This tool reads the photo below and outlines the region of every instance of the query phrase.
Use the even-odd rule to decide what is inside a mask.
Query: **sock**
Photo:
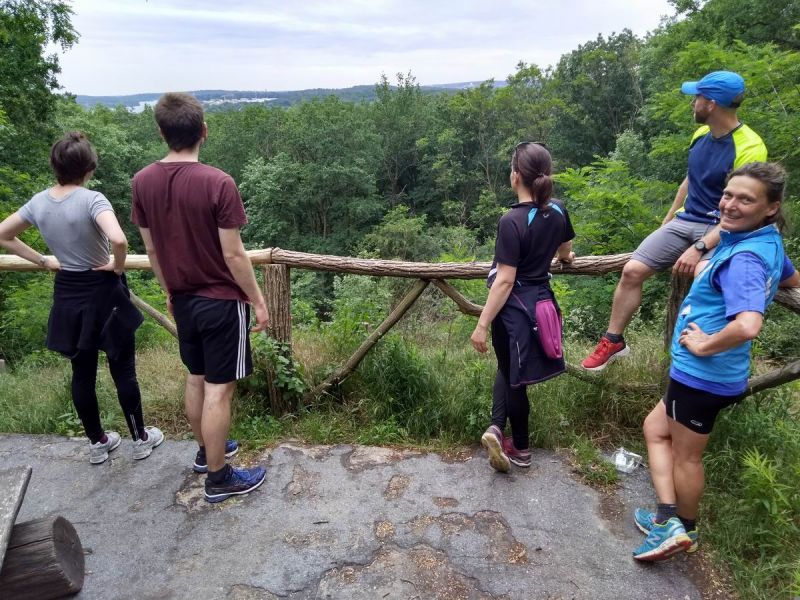
[[[137,432],[138,434],[139,440],[143,441],[147,441],[149,437],[146,430],[142,428],[142,430]]]
[[[687,519],[676,514],[681,521],[686,531],[688,532],[696,529],[696,519]]]
[[[624,343],[624,338],[622,334],[615,334],[608,332],[606,332],[603,337],[605,337],[610,341],[613,343]]]
[[[198,454],[202,457],[204,458],[205,456],[205,448],[203,445],[199,445],[199,447]]]
[[[656,519],[655,517],[656,523],[663,523],[671,518],[676,516],[676,512],[677,508],[676,504],[666,504],[658,503],[657,506]]]
[[[217,471],[208,471],[208,478],[211,482],[215,484],[219,484],[227,478],[229,472],[230,466],[226,464],[223,468]]]
[[[90,438],[90,442],[91,444],[102,443],[104,444],[108,442],[108,438],[106,434],[104,433],[103,432],[102,437],[94,439]]]

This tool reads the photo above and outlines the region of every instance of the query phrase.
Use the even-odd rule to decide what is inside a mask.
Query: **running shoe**
[[[139,439],[134,442],[133,455],[133,460],[139,460],[147,458],[152,453],[153,449],[162,444],[165,438],[164,434],[156,427],[147,426],[145,430],[148,436],[146,440]]]
[[[637,508],[634,513],[634,521],[639,530],[647,536],[655,523],[656,514],[654,512],[639,508]],[[688,553],[692,553],[698,551],[698,531],[696,527],[695,529],[686,532],[692,543],[690,547],[685,551]]]
[[[692,542],[680,520],[675,516],[662,523],[654,523],[645,540],[633,553],[634,559],[642,561],[661,561],[689,548]]]
[[[581,362],[581,366],[585,369],[591,371],[602,371],[612,360],[629,355],[630,349],[624,341],[616,343],[610,341],[607,337],[603,336],[593,352],[585,359]]]
[[[531,453],[529,449],[522,450],[518,450],[515,446],[512,438],[503,438],[503,449],[510,462],[520,467],[527,468],[531,466]]]
[[[266,472],[263,467],[257,466],[258,467],[236,469],[238,468],[228,467],[228,475],[222,482],[214,483],[207,477],[205,483],[205,498],[208,502],[213,503],[221,502],[232,496],[246,494],[258,488],[265,480]]]
[[[116,449],[121,444],[121,436],[116,432],[110,431],[106,431],[104,435],[106,436],[106,442],[104,443],[99,441],[93,444],[90,441],[90,464],[101,464],[107,460],[110,452]]]
[[[504,437],[502,431],[496,425],[491,425],[483,434],[481,440],[481,444],[487,451],[489,458],[489,462],[492,468],[501,472],[508,472],[510,468],[510,461],[503,448],[503,441]]]

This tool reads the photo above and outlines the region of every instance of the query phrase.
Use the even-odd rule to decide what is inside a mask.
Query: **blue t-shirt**
[[[736,254],[716,271],[712,279],[712,285],[722,293],[725,304],[726,318],[733,321],[738,313],[749,311],[764,313],[769,286],[767,284],[768,276],[765,263],[753,252],[742,252]],[[703,380],[673,368],[670,374],[673,379],[691,387],[720,395],[728,396],[741,394],[746,390],[747,382],[723,383]],[[781,282],[795,274],[795,269],[788,256],[784,255]]]
[[[709,126],[703,126],[696,130],[690,144],[687,173],[688,183],[688,192],[683,209],[675,214],[680,218],[694,222],[715,223],[718,219],[718,207],[728,174],[733,170],[750,162],[767,161],[767,149],[760,137],[746,125],[740,124],[736,129],[719,138],[714,138],[711,134]]]

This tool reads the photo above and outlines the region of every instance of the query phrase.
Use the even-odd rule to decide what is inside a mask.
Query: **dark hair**
[[[749,177],[759,181],[763,184],[766,191],[767,198],[770,203],[783,202],[785,194],[787,174],[783,167],[777,163],[763,162],[755,162],[746,164],[730,173],[727,179],[726,184],[734,177],[741,176]],[[774,215],[767,218],[766,224],[774,223],[782,233],[786,228],[786,221],[780,207]]]
[[[171,92],[165,94],[157,101],[154,111],[155,119],[169,148],[176,151],[194,147],[202,139],[204,121],[204,117],[202,104],[194,97],[188,94]]]
[[[98,158],[96,152],[84,134],[78,131],[72,131],[65,134],[63,138],[56,142],[51,148],[50,163],[59,184],[63,185],[72,184],[81,184],[88,173],[96,169]]]
[[[553,189],[552,170],[552,159],[550,153],[543,144],[536,142],[522,142],[515,147],[512,157],[511,167],[513,172],[519,173],[523,185],[530,190],[533,197],[534,204],[541,206],[547,203],[552,196]]]

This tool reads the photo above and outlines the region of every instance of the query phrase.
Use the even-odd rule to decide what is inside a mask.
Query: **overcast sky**
[[[412,72],[421,85],[506,78],[520,60],[543,67],[557,62],[560,55],[597,36],[629,28],[640,36],[657,27],[662,16],[673,14],[667,0],[441,0],[285,0],[280,2],[247,0],[73,0],[73,23],[81,40],[60,58],[62,69],[59,79],[65,90],[75,94],[108,95],[200,89],[291,90],[376,83],[382,73]]]

